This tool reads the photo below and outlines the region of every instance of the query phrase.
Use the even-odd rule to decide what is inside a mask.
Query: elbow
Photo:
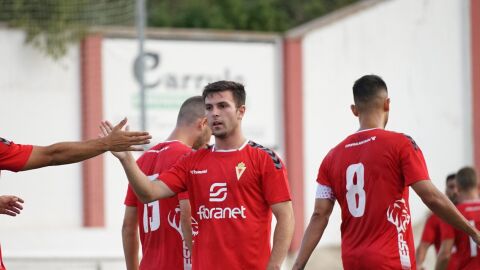
[[[146,194],[141,194],[143,195],[137,194],[138,199],[144,204],[145,204],[155,201],[156,199],[155,197],[148,193]]]

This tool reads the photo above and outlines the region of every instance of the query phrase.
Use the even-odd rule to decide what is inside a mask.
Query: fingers
[[[109,121],[105,121],[105,123],[108,131],[109,129],[110,133],[114,128],[114,127]]]
[[[129,139],[129,144],[134,145],[140,145],[149,144],[151,136],[142,136],[138,137],[134,137]]]
[[[0,214],[2,214],[10,216],[15,216],[18,214],[7,209],[2,209],[4,210],[0,210]]]
[[[101,131],[101,134],[99,135],[104,135],[100,137],[104,137],[108,136],[109,132],[108,132],[104,122],[101,122],[101,125],[99,126]]]
[[[113,130],[120,130],[124,127],[127,122],[127,118],[126,117],[121,121],[116,125],[116,126],[111,129]]]

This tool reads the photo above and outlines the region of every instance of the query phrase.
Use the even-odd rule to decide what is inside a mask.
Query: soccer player
[[[279,269],[287,253],[293,234],[294,221],[286,170],[280,158],[272,151],[245,138],[242,132],[241,123],[246,110],[244,85],[231,81],[217,81],[206,86],[203,92],[206,108],[208,123],[215,138],[215,144],[207,149],[201,149],[185,157],[168,171],[158,177],[159,181],[151,181],[143,174],[129,154],[121,161],[131,186],[141,201],[148,202],[167,197],[188,189],[193,215],[198,222],[199,233],[196,237],[193,247],[193,269],[199,270],[232,269]],[[272,211],[277,221],[275,229],[272,249],[270,251],[270,238]]]
[[[129,185],[125,201],[126,206],[122,230],[122,237],[127,270],[177,270],[191,269],[191,243],[192,239],[190,205],[186,191],[174,197],[155,201],[145,204],[140,201]],[[137,162],[141,170],[153,179],[169,168],[182,157],[194,149],[198,149],[208,144],[211,135],[211,131],[207,124],[204,100],[200,95],[188,99],[181,105],[177,119],[176,126],[166,141],[158,144],[143,154]],[[138,250],[139,246],[138,239],[139,233],[142,246],[142,258],[139,265],[138,258]],[[118,157],[126,153],[112,153]],[[182,234],[182,229],[186,229],[186,235]]]
[[[82,161],[98,155],[108,151],[141,151],[143,149],[134,145],[139,145],[148,144],[151,137],[147,132],[141,132],[125,131],[121,129],[127,124],[127,119],[123,119],[119,124],[112,128],[112,132],[106,137],[79,142],[61,142],[46,146],[27,145],[17,144],[0,137],[0,170],[7,170],[16,172],[34,169],[49,166],[68,164]],[[0,214],[15,216],[23,209],[21,205],[23,201],[20,197],[9,195],[0,196]],[[3,264],[0,249],[0,270],[4,270],[5,266]]]
[[[440,227],[442,222],[436,215],[432,214],[427,218],[419,246],[417,247],[416,256],[417,263],[420,270],[424,270],[427,269],[423,266],[428,248],[433,244],[435,249],[436,254],[438,254],[442,240],[441,239],[441,232]],[[455,204],[457,199],[457,187],[455,178],[455,174],[449,174],[446,179],[446,188],[445,193],[450,200]],[[455,269],[455,260],[450,259],[447,269]]]
[[[469,270],[475,270],[480,269],[480,265],[479,248],[473,239],[463,232],[445,223],[441,223],[441,232],[442,242],[439,254],[437,258],[437,262],[436,269],[446,269],[450,257],[455,259],[457,265],[456,269]],[[480,200],[478,194],[478,184],[476,174],[474,169],[470,167],[464,167],[457,172],[458,202],[457,207],[461,214],[476,228],[480,228]],[[456,246],[456,252],[451,256],[452,246]]]
[[[390,105],[385,82],[377,75],[367,75],[358,79],[353,86],[354,103],[351,107],[353,114],[359,118],[360,126],[359,130],[342,141],[327,154],[320,167],[317,179],[318,184],[314,212],[304,235],[300,250],[293,269],[303,269],[324,231],[336,200],[339,204],[342,212],[341,236],[343,269],[416,269],[413,238],[408,198],[410,185],[427,206],[438,216],[471,235],[476,243],[480,243],[480,233],[461,216],[449,199],[431,184],[422,152],[413,139],[403,134],[384,130],[388,120]]]

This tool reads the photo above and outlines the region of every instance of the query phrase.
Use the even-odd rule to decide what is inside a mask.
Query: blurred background
[[[353,101],[351,90],[354,80],[366,74],[379,74],[387,83],[392,104],[388,129],[410,134],[422,149],[433,181],[439,189],[444,189],[446,176],[466,165],[480,165],[480,0],[135,0],[0,0],[0,122],[3,128],[0,136],[18,143],[44,145],[59,141],[97,138],[99,122],[104,119],[116,122],[127,116],[132,130],[148,130],[154,137],[153,144],[166,138],[174,125],[178,108],[185,98],[199,94],[207,83],[222,79],[239,81],[245,84],[247,92],[247,113],[243,125],[247,137],[277,151],[285,161],[288,169],[296,218],[296,230],[289,257],[283,268],[288,269],[298,250],[303,232],[313,210],[317,169],[328,150],[359,127],[349,108]],[[26,200],[23,213],[18,217],[0,216],[0,238],[5,263],[9,270],[49,269],[100,270],[124,269],[121,230],[127,184],[121,165],[109,154],[82,163],[17,174],[3,171],[0,180],[1,194],[16,194]],[[340,209],[336,205],[326,231],[307,269],[341,269],[340,246]],[[417,245],[428,212],[414,192],[409,198]],[[434,253],[430,253],[428,267],[433,268]]]

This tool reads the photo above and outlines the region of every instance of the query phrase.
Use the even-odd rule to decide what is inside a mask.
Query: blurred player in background
[[[417,248],[416,255],[417,265],[420,270],[425,270],[427,269],[423,266],[428,248],[432,245],[434,245],[436,255],[439,252],[442,240],[441,239],[441,231],[440,227],[442,222],[440,218],[433,214],[430,214],[425,223],[425,225],[419,246]],[[445,193],[452,203],[456,204],[458,194],[457,193],[457,187],[456,183],[455,174],[449,174],[446,179],[446,186]],[[452,259],[449,262],[447,269],[456,269],[454,264],[456,260]]]
[[[174,197],[155,201],[145,204],[140,201],[129,185],[125,201],[126,206],[122,230],[123,247],[127,266],[127,270],[177,270],[191,269],[191,244],[192,240],[191,211],[187,192],[181,193]],[[211,131],[207,124],[205,113],[205,104],[202,96],[196,96],[188,99],[182,104],[178,114],[176,126],[166,141],[158,144],[147,151],[136,161],[141,170],[153,180],[160,174],[168,169],[193,149],[198,149],[207,145],[211,136]],[[142,258],[139,265],[138,258],[139,244],[138,239],[139,234],[142,246]],[[112,153],[119,158],[126,153]]]
[[[17,144],[0,137],[0,170],[7,170],[15,172],[29,170],[43,167],[67,164],[79,162],[101,154],[107,151],[143,151],[143,148],[135,145],[148,144],[151,137],[147,132],[140,132],[126,131],[122,130],[128,119],[124,119],[112,129],[112,132],[106,137],[80,142],[61,142],[46,146],[27,145]],[[20,198],[12,195],[4,195],[0,197],[0,214],[15,216],[23,209],[21,203],[25,202]],[[6,269],[2,261],[0,248],[0,270]]]
[[[215,145],[206,149],[201,149],[187,156],[169,170],[158,177],[159,181],[150,181],[137,166],[130,154],[120,160],[125,170],[131,186],[139,198],[144,202],[148,202],[167,197],[188,190],[194,216],[198,222],[199,233],[196,237],[193,247],[193,269],[201,270],[230,269],[247,269],[252,270],[279,269],[287,254],[293,234],[294,221],[286,170],[282,161],[274,152],[245,138],[242,131],[241,124],[246,110],[245,103],[246,94],[243,85],[230,81],[219,81],[207,85],[203,92],[206,107],[208,123],[215,138]],[[274,234],[273,246],[270,250],[270,239],[272,211],[277,221]]]
[[[416,269],[413,237],[408,199],[409,185],[419,195],[424,203],[437,215],[474,237],[476,243],[480,243],[480,233],[462,217],[451,201],[431,183],[422,152],[413,139],[403,134],[384,130],[388,120],[390,105],[386,83],[377,75],[367,75],[358,79],[353,85],[354,105],[350,105],[353,114],[359,118],[360,126],[359,130],[342,141],[327,154],[320,167],[317,179],[318,184],[314,211],[304,236],[294,269],[303,269],[323,234],[336,200],[340,204],[342,215],[341,231],[342,235],[342,259],[344,269]]]
[[[476,270],[480,269],[480,265],[479,248],[474,240],[465,233],[457,229],[446,223],[442,222],[441,227],[441,232],[442,242],[437,261],[436,269],[446,269],[450,257],[454,258],[456,265],[455,269],[468,270]],[[475,227],[480,229],[480,200],[478,194],[478,185],[476,173],[474,169],[470,167],[464,167],[458,171],[456,177],[458,192],[458,202],[457,207],[461,214]],[[456,252],[452,254],[452,246],[456,246]]]

